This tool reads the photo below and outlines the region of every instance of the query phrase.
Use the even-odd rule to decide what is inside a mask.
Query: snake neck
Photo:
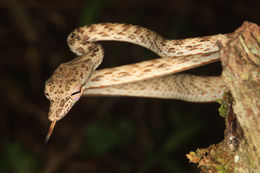
[[[100,65],[103,60],[104,55],[104,51],[101,45],[99,44],[93,43],[87,44],[87,46],[81,44],[80,42],[74,40],[77,38],[72,37],[68,40],[70,47],[71,51],[75,53],[78,57],[69,62],[72,64],[75,64],[80,62],[84,62],[87,64],[90,60],[93,64],[94,62],[94,69],[95,69]]]

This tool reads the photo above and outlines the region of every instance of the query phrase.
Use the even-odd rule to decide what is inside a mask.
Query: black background
[[[0,97],[0,172],[42,172],[46,173],[57,172],[67,173],[74,172],[158,172],[162,173],[171,172],[200,172],[194,164],[189,163],[185,155],[191,151],[220,142],[223,138],[225,123],[223,118],[218,115],[218,103],[193,103],[171,100],[120,97],[92,97],[82,98],[72,109],[65,118],[58,122],[49,143],[45,146],[44,139],[50,124],[47,117],[49,103],[44,94],[44,83],[60,63],[68,61],[75,57],[70,51],[66,43],[67,35],[76,27],[92,23],[108,22],[129,23],[144,26],[156,32],[169,39],[178,39],[232,32],[241,25],[245,20],[259,24],[260,20],[259,11],[260,1],[249,1],[235,0],[231,1],[217,0],[183,0],[177,1],[141,0],[91,0],[87,1],[81,0],[37,0],[6,0],[0,2]],[[105,58],[99,69],[137,62],[158,57],[149,51],[138,46],[120,42],[101,42],[105,50]],[[219,62],[203,67],[197,68],[188,72],[204,75],[221,75],[221,66]]]

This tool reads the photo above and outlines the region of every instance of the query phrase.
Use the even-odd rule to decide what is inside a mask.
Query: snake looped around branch
[[[64,117],[75,103],[77,102],[82,95],[117,95],[128,96],[151,97],[174,99],[178,99],[195,102],[211,102],[221,98],[226,88],[224,83],[221,77],[201,77],[185,74],[172,74],[219,60],[220,53],[216,41],[218,35],[178,40],[167,40],[156,33],[143,27],[128,24],[108,23],[102,23],[100,24],[93,24],[75,29],[68,37],[67,41],[70,48],[78,57],[70,61],[60,65],[46,82],[45,87],[45,95],[50,101],[49,119],[52,123],[48,134],[46,140],[48,140],[56,122]],[[98,66],[103,60],[104,52],[100,44],[94,43],[97,41],[104,41],[106,40],[121,41],[136,44],[145,47],[159,55],[161,58],[151,60],[138,63],[95,71]]]

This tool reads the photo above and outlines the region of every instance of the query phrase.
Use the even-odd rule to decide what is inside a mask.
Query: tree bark
[[[228,172],[251,173],[260,172],[260,28],[255,24],[247,22],[243,22],[245,23],[233,33],[227,37],[222,35],[219,36],[219,45],[221,49],[221,61],[223,69],[222,76],[230,92],[226,94],[222,102],[222,109],[225,115],[226,121],[225,139],[221,142],[219,144],[213,145],[205,149],[197,149],[196,153],[191,151],[187,156],[191,162],[198,163],[198,167],[200,167],[202,172]]]

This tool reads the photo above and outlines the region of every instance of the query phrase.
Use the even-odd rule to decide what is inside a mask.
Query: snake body
[[[153,98],[176,99],[183,100],[191,102],[213,102],[222,98],[223,95],[226,88],[225,84],[221,77],[209,76],[199,76],[187,74],[174,74],[174,75],[158,77],[147,80],[127,83],[117,85],[113,85],[105,87],[89,88],[85,88],[83,92],[84,95],[91,95],[120,96],[124,96],[147,97]]]
[[[88,47],[91,42],[110,40],[127,42],[139,45],[147,48],[154,52],[161,57],[170,57],[190,55],[194,54],[209,53],[214,52],[220,50],[216,44],[216,39],[219,35],[208,36],[188,39],[178,40],[166,40],[161,36],[154,32],[148,29],[142,27],[129,24],[109,23],[101,23],[99,24],[94,24],[76,28],[73,32],[69,34],[67,41],[70,48],[75,54],[79,55],[83,55],[88,51]]]
[[[169,75],[174,73],[199,66],[219,60],[219,49],[216,43],[218,35],[186,39],[182,40],[167,40],[156,33],[143,27],[128,24],[108,23],[103,23],[99,24],[94,24],[78,28],[69,34],[67,41],[70,48],[78,57],[69,62],[61,64],[55,71],[53,75],[46,81],[45,90],[45,95],[50,101],[49,119],[53,122],[49,134],[54,126],[55,122],[63,118],[82,95],[121,95],[151,97],[179,99],[190,101],[204,102],[213,101],[221,98],[225,89],[225,84],[220,77],[200,77],[182,74]],[[159,55],[161,58],[128,65],[95,71],[97,67],[102,61],[104,54],[102,47],[94,42],[107,40],[122,41],[136,44],[147,48]]]

